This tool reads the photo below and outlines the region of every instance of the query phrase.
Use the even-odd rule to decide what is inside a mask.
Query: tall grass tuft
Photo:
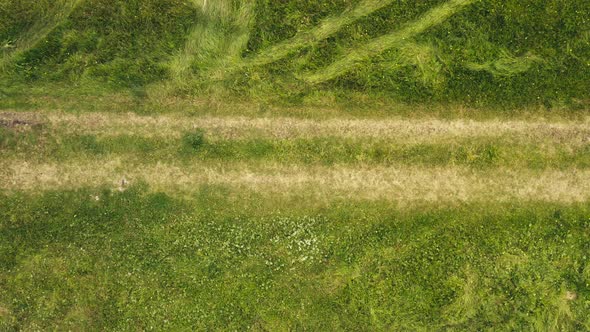
[[[211,2],[199,0],[193,0],[194,5],[199,8],[196,18],[197,22],[188,35],[185,47],[170,61],[171,76],[174,87],[187,88],[194,88],[202,79],[223,75],[219,71],[240,61],[241,55],[247,44],[253,17],[253,1],[222,0]]]

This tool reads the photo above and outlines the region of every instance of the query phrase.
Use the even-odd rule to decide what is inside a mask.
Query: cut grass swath
[[[280,60],[302,48],[308,46],[312,46],[338,32],[345,26],[352,23],[381,9],[392,3],[392,0],[365,0],[352,10],[338,17],[332,17],[325,20],[318,26],[310,30],[299,33],[293,38],[277,44],[263,51],[259,54],[251,58],[244,61],[243,66],[257,66],[266,65]]]
[[[205,20],[197,24],[189,34],[184,48],[172,59],[170,66],[172,77],[177,84],[188,84],[195,79],[192,70],[194,64],[198,63],[201,69],[211,69],[222,68],[228,63],[236,62],[240,57],[241,52],[246,46],[249,37],[254,5],[253,1],[243,1],[236,9],[230,1],[219,1],[209,4],[207,2],[195,1],[195,6],[201,6]]]
[[[349,72],[355,68],[361,63],[372,57],[380,54],[390,49],[403,46],[408,40],[441,23],[458,12],[465,7],[475,2],[475,0],[453,0],[431,10],[419,19],[396,32],[376,38],[366,44],[355,48],[348,51],[346,55],[326,68],[313,73],[308,73],[301,75],[301,79],[311,84],[319,84],[336,78]]]
[[[236,21],[242,29],[232,38],[233,42],[226,43],[225,51],[219,50],[208,55],[213,61],[221,58],[226,60],[210,67],[213,69],[221,71],[212,77],[222,77],[248,67],[267,65],[279,61],[305,47],[312,46],[340,31],[343,27],[375,12],[394,2],[390,0],[365,0],[353,9],[339,16],[327,18],[318,26],[310,30],[299,33],[292,38],[279,43],[250,58],[242,59],[231,55],[238,55],[248,42],[249,36],[249,28],[251,17],[251,6],[246,6],[249,10],[238,13]],[[215,42],[208,42],[201,39],[210,34],[203,33],[208,28],[200,25],[193,30],[182,54],[173,62],[172,66],[175,78],[184,76],[193,61],[192,59],[202,54],[199,50],[204,45],[215,45]]]

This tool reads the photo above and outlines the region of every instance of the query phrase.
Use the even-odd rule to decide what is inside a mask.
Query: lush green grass
[[[0,35],[4,72],[2,81],[15,80],[27,84],[34,82],[51,87],[56,81],[90,86],[105,85],[143,91],[143,95],[205,95],[238,96],[259,101],[298,104],[323,96],[331,96],[346,104],[348,95],[354,94],[400,102],[449,102],[484,107],[511,109],[533,105],[553,109],[582,109],[587,107],[589,98],[590,56],[588,21],[590,7],[585,0],[519,1],[440,1],[406,2],[346,1],[336,0],[304,3],[294,0],[277,2],[220,0],[203,7],[203,1],[74,1],[48,2],[3,0],[0,4]]]
[[[332,0],[312,1],[290,0],[0,0],[0,189],[0,271],[0,330],[7,330],[276,330],[573,331],[590,330],[590,215],[589,194],[590,142],[587,129],[590,100],[590,5],[587,0],[430,0],[424,1]]]
[[[339,65],[333,61],[342,56],[359,60],[359,53],[378,53],[368,61],[360,62],[351,73],[323,86],[326,90],[335,87],[395,96],[399,99],[422,102],[426,100],[457,100],[475,105],[511,106],[535,103],[556,107],[583,103],[588,97],[589,55],[587,19],[590,7],[585,1],[477,1],[421,35],[406,39],[404,44],[395,42],[396,36],[402,37],[407,30],[429,9],[441,5],[442,1],[424,1],[417,5],[411,2],[397,2],[378,12],[344,28],[329,41],[302,52],[301,57],[279,63],[260,77],[264,80],[276,81],[277,73],[283,74],[278,84],[290,88],[294,83],[285,78],[292,72]],[[258,29],[264,30],[266,38],[253,38],[251,48],[264,50],[265,40],[271,40],[283,32],[272,25],[257,24]],[[266,12],[270,22],[279,22],[283,19],[297,16],[277,10],[274,16]],[[377,49],[388,43],[395,47],[388,51],[373,52],[366,48],[374,41]],[[318,79],[330,72],[337,73],[329,68],[319,73]],[[431,24],[434,20],[427,17],[423,24]],[[351,70],[350,65],[343,66],[344,70]],[[310,23],[305,22],[298,25],[304,27]],[[300,97],[290,94],[294,100]]]
[[[195,9],[181,1],[78,1],[75,8],[48,31],[44,37],[31,45],[18,45],[23,36],[14,31],[16,24],[9,24],[0,31],[0,40],[11,40],[15,43],[13,66],[8,68],[8,74],[29,81],[41,80],[50,81],[77,81],[87,79],[94,79],[119,86],[135,86],[161,79],[167,75],[164,62],[169,54],[184,44],[184,36],[192,24]],[[51,5],[52,1],[3,1],[0,14],[2,18],[9,17],[20,20],[21,30],[36,30],[36,20],[42,20],[41,15],[52,15],[44,12]]]
[[[587,255],[590,249],[590,209],[587,205],[565,206],[547,204],[481,205],[400,209],[388,204],[335,202],[324,206],[293,201],[288,209],[285,202],[261,201],[250,194],[251,199],[237,198],[228,189],[205,187],[187,202],[156,193],[145,194],[145,188],[136,187],[122,193],[96,189],[67,192],[51,192],[33,196],[21,194],[3,195],[0,201],[0,326],[6,330],[35,329],[172,329],[334,330],[432,329],[473,330],[582,330],[590,328],[587,297],[590,293],[590,268]]]

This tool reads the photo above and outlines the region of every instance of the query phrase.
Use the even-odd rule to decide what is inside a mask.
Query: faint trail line
[[[460,202],[477,201],[502,202],[514,200],[559,202],[566,203],[590,201],[590,170],[548,170],[542,171],[501,169],[485,171],[478,171],[460,167],[378,166],[359,166],[355,167],[337,166],[330,167],[316,166],[289,166],[274,164],[252,166],[244,163],[229,164],[222,166],[184,166],[160,163],[154,164],[130,165],[120,159],[105,159],[101,160],[55,163],[33,163],[21,160],[0,161],[0,189],[13,190],[36,191],[108,186],[115,190],[123,177],[131,183],[145,182],[154,190],[175,194],[195,192],[202,185],[223,185],[238,190],[248,190],[271,195],[303,195],[325,199],[337,198],[379,200],[406,202],[418,201],[435,202]]]
[[[281,117],[274,118],[226,117],[192,117],[168,115],[158,116],[139,116],[135,114],[90,113],[75,115],[56,112],[35,113],[47,119],[54,129],[60,132],[88,133],[107,136],[112,135],[130,134],[146,137],[180,137],[183,132],[196,128],[206,130],[207,134],[222,139],[273,138],[281,139],[325,137],[331,136],[353,138],[398,139],[407,143],[434,142],[464,138],[485,137],[500,138],[510,141],[540,143],[544,141],[575,145],[590,144],[590,122],[509,121],[493,120],[484,121],[425,119],[344,119],[312,120]]]
[[[452,0],[431,10],[416,21],[407,25],[399,31],[376,38],[364,45],[361,45],[348,51],[344,57],[325,68],[313,73],[308,73],[301,76],[304,81],[313,84],[317,84],[331,80],[352,70],[362,62],[374,56],[382,53],[390,49],[401,46],[409,39],[418,35],[430,28],[436,26],[455,14],[465,7],[477,0]]]
[[[338,17],[327,18],[321,22],[319,26],[313,28],[307,31],[300,32],[292,38],[274,45],[267,49],[262,50],[260,53],[250,58],[245,59],[238,67],[265,65],[280,60],[302,48],[307,46],[311,46],[331,36],[340,30],[345,26],[373,13],[378,10],[385,7],[393,2],[393,0],[365,0],[352,10],[345,13]]]

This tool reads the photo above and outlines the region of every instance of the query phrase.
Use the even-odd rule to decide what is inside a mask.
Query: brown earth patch
[[[25,129],[40,128],[44,123],[39,115],[34,113],[10,112],[0,112],[0,127],[8,128],[13,129]]]

